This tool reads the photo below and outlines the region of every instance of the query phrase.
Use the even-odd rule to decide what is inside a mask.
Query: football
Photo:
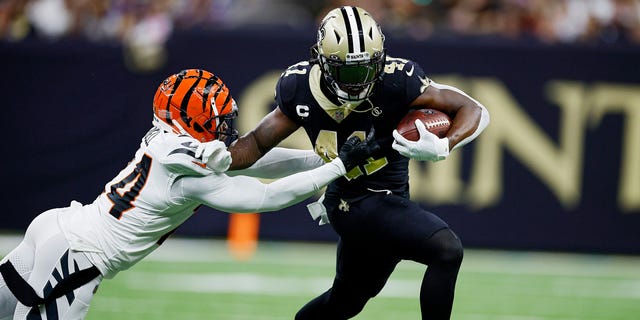
[[[420,135],[415,125],[415,120],[418,119],[422,121],[425,125],[426,129],[440,138],[444,138],[446,135],[451,125],[451,120],[448,115],[440,111],[432,109],[419,109],[417,110],[412,110],[405,115],[400,121],[397,126],[397,131],[408,140],[417,141]]]

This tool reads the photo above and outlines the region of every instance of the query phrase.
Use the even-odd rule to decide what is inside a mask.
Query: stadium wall
[[[490,126],[477,141],[454,153],[448,161],[435,164],[411,163],[411,197],[447,220],[468,247],[597,252],[640,253],[640,47],[551,46],[522,43],[463,41],[435,41],[419,42],[387,40],[388,55],[416,60],[434,80],[461,88],[485,104],[493,117]],[[159,83],[170,74],[185,68],[204,68],[217,74],[229,85],[241,109],[237,127],[245,133],[273,108],[273,86],[282,69],[307,57],[315,32],[270,32],[259,30],[174,34],[164,50],[151,57],[117,44],[96,44],[80,40],[0,42],[4,115],[2,119],[4,132],[1,180],[6,182],[2,196],[4,212],[0,230],[22,231],[41,210],[67,205],[73,199],[86,203],[91,202],[110,179],[129,161],[150,124],[152,97]],[[260,216],[260,238],[276,240],[331,241],[337,238],[329,226],[318,227],[305,210],[306,202],[278,212]],[[178,230],[178,235],[225,237],[229,216],[203,208]],[[310,143],[304,134],[298,133],[283,143],[287,147],[310,148]]]

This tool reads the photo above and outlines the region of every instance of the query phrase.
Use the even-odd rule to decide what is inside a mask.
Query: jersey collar
[[[320,68],[318,64],[314,64],[310,69],[309,78],[309,85],[313,96],[320,106],[332,119],[338,123],[342,122],[345,119],[364,101],[352,102],[348,102],[341,105],[337,105],[326,96],[321,87],[321,80],[322,76]]]

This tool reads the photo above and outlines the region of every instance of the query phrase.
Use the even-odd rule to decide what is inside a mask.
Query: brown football
[[[412,110],[405,115],[397,125],[397,131],[405,138],[412,141],[417,141],[419,138],[419,133],[415,125],[415,120],[419,119],[424,123],[427,130],[433,133],[440,138],[444,138],[446,135],[451,125],[451,120],[448,115],[440,111],[433,109],[420,109],[416,110]]]

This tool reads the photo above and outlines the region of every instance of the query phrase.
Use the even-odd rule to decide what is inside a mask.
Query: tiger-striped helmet
[[[224,141],[227,145],[237,138],[237,132],[232,125],[232,121],[237,115],[237,106],[228,89],[222,80],[210,72],[198,69],[188,69],[172,75],[163,81],[158,88],[153,101],[154,125],[166,131],[172,131],[177,134],[187,134],[201,142],[208,142],[216,139]]]
[[[384,37],[379,26],[369,13],[361,8],[350,6],[344,6],[332,10],[324,17],[318,30],[317,45],[318,58],[324,78],[333,92],[341,99],[350,101],[357,100],[364,100],[371,94],[374,83],[382,77],[385,63]]]

